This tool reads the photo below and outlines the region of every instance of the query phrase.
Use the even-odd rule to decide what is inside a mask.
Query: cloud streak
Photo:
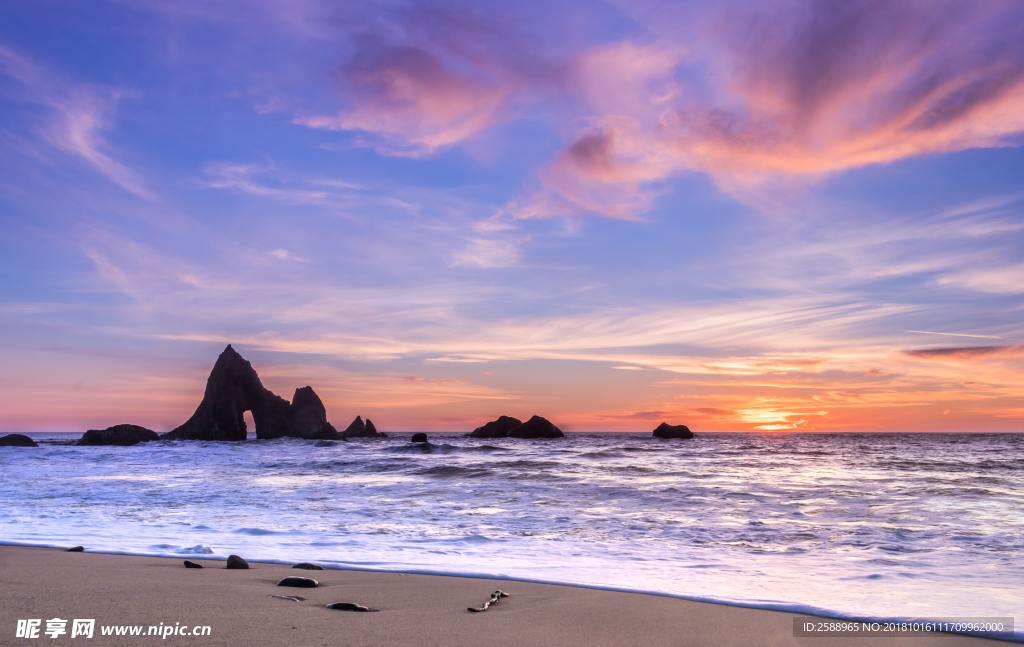
[[[61,78],[15,50],[0,43],[0,72],[16,82],[19,89],[17,96],[21,101],[43,107],[45,116],[36,126],[41,140],[47,142],[53,149],[78,159],[129,193],[148,200],[155,200],[156,196],[137,172],[112,156],[112,148],[105,135],[113,126],[117,105],[125,95],[124,90],[69,81]]]

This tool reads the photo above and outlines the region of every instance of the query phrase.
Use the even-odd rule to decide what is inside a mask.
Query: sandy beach
[[[226,570],[222,561],[194,559],[206,568],[186,569],[181,559],[73,553],[52,549],[4,546],[0,548],[0,644],[31,644],[31,639],[14,639],[18,618],[52,619],[95,618],[97,630],[89,645],[114,645],[158,643],[216,645],[339,645],[378,646],[406,644],[477,647],[481,645],[586,645],[590,647],[628,645],[830,645],[836,638],[793,637],[793,614],[696,602],[650,595],[492,579],[339,570],[305,571],[282,565],[252,563],[250,570]],[[160,625],[210,626],[210,637],[100,637],[100,625]],[[1006,643],[952,635],[931,637],[859,638],[857,644],[912,645],[916,647]],[[283,588],[275,584],[287,575],[316,577],[321,586],[313,589]],[[380,610],[376,614],[328,610],[324,605],[341,601],[354,602]],[[497,588],[511,595],[484,613],[469,613],[467,607],[480,605]],[[306,599],[299,602],[277,599],[273,595],[297,595]],[[46,642],[76,642],[66,634],[53,641],[41,634]]]

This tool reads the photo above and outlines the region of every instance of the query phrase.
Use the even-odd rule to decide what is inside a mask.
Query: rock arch
[[[218,358],[209,376],[203,398],[193,415],[184,424],[161,436],[166,439],[218,440],[245,440],[247,431],[244,416],[245,410],[252,413],[257,438],[267,439],[291,436],[310,438],[334,437],[338,434],[327,421],[324,406],[309,386],[296,391],[296,402],[292,404],[264,387],[252,365],[228,345]]]

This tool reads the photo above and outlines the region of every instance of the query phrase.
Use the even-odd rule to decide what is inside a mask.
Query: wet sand
[[[302,645],[492,647],[506,645],[588,646],[781,645],[822,646],[845,642],[858,645],[902,645],[920,647],[1008,643],[953,635],[889,638],[793,637],[793,613],[743,608],[650,595],[493,579],[338,570],[306,571],[279,565],[251,563],[251,570],[226,570],[223,562],[193,558],[203,569],[185,569],[182,559],[71,553],[53,549],[0,546],[0,644],[179,645]],[[24,618],[50,619],[95,618],[96,630],[92,640],[62,636],[54,641],[41,632],[39,639],[15,639],[17,620]],[[160,625],[211,626],[211,636],[180,636],[102,637],[100,625]],[[279,588],[276,582],[287,576],[314,577],[321,583],[317,589]],[[470,613],[466,607],[481,605],[497,588],[511,595],[484,613]],[[325,604],[345,601],[380,609],[374,614],[325,609]],[[275,599],[272,595],[295,595],[307,598],[300,602]]]

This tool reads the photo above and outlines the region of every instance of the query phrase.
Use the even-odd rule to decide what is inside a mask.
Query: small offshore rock
[[[548,420],[540,416],[534,415],[528,421],[508,432],[508,436],[514,438],[541,439],[564,437],[564,433],[556,426]]]
[[[134,424],[119,424],[103,429],[95,429],[86,431],[77,443],[79,445],[104,445],[127,446],[138,444],[144,442],[156,441],[160,439],[159,434],[152,430]]]
[[[410,442],[415,443],[428,443],[429,441],[426,433],[419,432],[412,435]]]
[[[353,421],[339,436],[345,440],[352,438],[375,438],[386,437],[385,433],[377,431],[376,427],[370,419],[363,420],[361,416],[357,416]]]
[[[200,569],[205,568],[201,564],[188,560],[184,560],[184,564],[185,568],[196,569]]]
[[[250,567],[247,561],[239,556],[231,554],[227,559],[226,564],[226,569],[249,569]]]
[[[74,547],[69,548],[64,552],[84,552],[84,549],[85,550],[83,546],[79,545]]]
[[[323,570],[322,566],[316,564],[305,562],[296,564],[291,567],[295,569],[312,570]]]
[[[310,578],[289,576],[284,578],[277,583],[277,586],[304,588],[316,588],[319,584],[317,580]]]
[[[27,435],[14,433],[0,436],[0,446],[34,447],[38,447],[38,444]]]
[[[695,436],[690,429],[685,425],[671,425],[663,421],[652,433],[653,437],[665,439],[690,439]]]
[[[475,429],[467,435],[470,437],[483,438],[501,438],[508,437],[511,430],[519,427],[523,424],[522,421],[516,418],[502,415],[498,418],[489,422],[482,426]]]
[[[350,602],[337,602],[326,605],[326,608],[334,610],[358,612],[376,612],[379,610],[356,603]]]

